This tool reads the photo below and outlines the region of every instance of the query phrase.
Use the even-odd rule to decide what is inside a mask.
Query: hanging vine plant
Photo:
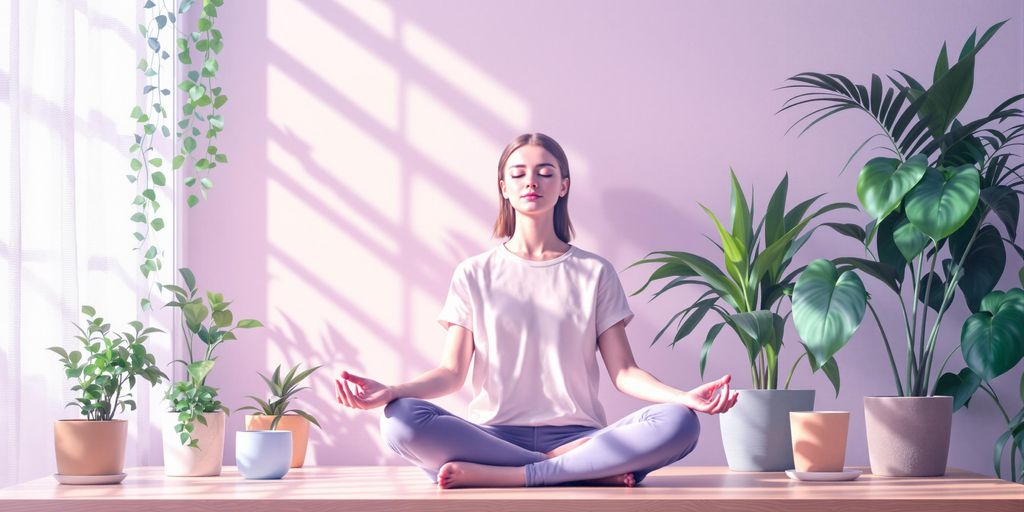
[[[228,162],[228,157],[214,143],[224,127],[224,120],[219,111],[229,99],[216,82],[219,65],[217,58],[223,47],[222,33],[216,28],[218,10],[224,0],[204,0],[194,31],[184,26],[185,15],[194,5],[194,0],[182,0],[176,11],[167,8],[166,3],[149,0],[143,6],[149,15],[147,24],[139,24],[139,30],[147,43],[148,53],[137,65],[144,78],[141,104],[135,106],[131,113],[138,126],[130,152],[132,156],[128,181],[137,185],[137,194],[133,201],[135,209],[131,217],[135,227],[133,235],[138,243],[136,249],[145,255],[139,269],[145,277],[162,269],[162,252],[152,234],[166,227],[156,190],[167,185],[171,175],[184,173],[183,183],[189,193],[185,203],[191,208],[197,205],[213,187],[212,172],[217,166]],[[172,84],[178,76],[184,77],[176,86],[182,93],[181,113],[176,122],[169,114],[164,102],[172,98]],[[163,30],[173,30],[177,63],[184,67],[184,73],[175,74],[170,52],[160,44]],[[158,135],[170,143],[172,157],[169,162],[157,149]],[[141,307],[145,310],[151,308],[150,298],[141,298]]]

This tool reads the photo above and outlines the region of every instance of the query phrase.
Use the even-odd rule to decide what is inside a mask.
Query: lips
[[[527,199],[536,199],[541,197],[543,197],[537,194],[525,194],[527,195],[523,195],[522,198]]]

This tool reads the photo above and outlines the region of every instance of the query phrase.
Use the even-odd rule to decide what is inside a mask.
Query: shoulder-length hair
[[[504,178],[504,171],[508,159],[513,152],[525,145],[537,145],[542,147],[556,158],[562,179],[570,179],[570,172],[566,154],[560,145],[552,138],[542,133],[526,133],[518,136],[509,143],[502,152],[498,163],[497,182],[499,206],[498,216],[493,229],[494,236],[500,238],[511,237],[515,230],[515,212],[511,205],[510,201],[503,196],[500,183]],[[555,206],[553,222],[556,236],[565,243],[569,243],[575,236],[575,231],[568,214],[569,189],[564,196],[559,197]]]

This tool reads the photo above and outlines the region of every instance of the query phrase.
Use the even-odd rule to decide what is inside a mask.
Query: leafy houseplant
[[[821,196],[812,197],[787,210],[788,176],[783,178],[770,198],[764,215],[756,225],[753,211],[736,178],[731,174],[731,231],[726,230],[715,214],[701,206],[715,224],[721,243],[712,241],[724,257],[724,270],[705,258],[689,252],[657,251],[630,266],[652,263],[661,264],[634,295],[641,293],[654,281],[672,278],[651,299],[679,286],[694,285],[707,289],[697,300],[674,315],[652,341],[652,347],[667,330],[676,325],[672,345],[685,338],[710,311],[716,313],[722,320],[710,328],[701,350],[699,367],[702,378],[709,351],[722,328],[729,325],[746,348],[754,390],[739,391],[743,396],[728,416],[723,416],[721,426],[727,459],[731,469],[742,471],[778,471],[792,468],[793,463],[788,412],[813,409],[814,390],[787,390],[797,365],[803,357],[809,358],[813,372],[821,368],[839,393],[839,369],[832,355],[848,340],[856,326],[846,330],[839,346],[824,344],[818,336],[803,339],[805,352],[796,359],[782,391],[778,389],[779,353],[783,345],[784,326],[789,314],[780,315],[783,298],[791,293],[797,275],[817,269],[789,269],[794,256],[819,226],[806,229],[812,220],[832,210],[856,207],[845,203],[828,204],[809,214],[809,209]],[[863,286],[854,274],[843,275],[849,286]],[[839,224],[823,224],[839,230],[849,228]],[[863,300],[858,311],[863,314]]]
[[[238,408],[237,410],[250,410],[256,413],[246,416],[246,429],[251,431],[258,430],[275,430],[280,429],[292,432],[292,451],[290,467],[299,467],[303,465],[308,441],[309,423],[322,428],[316,418],[303,410],[289,408],[295,394],[309,387],[298,387],[300,383],[322,366],[318,366],[299,372],[299,366],[292,367],[282,379],[280,366],[278,366],[269,379],[261,373],[258,374],[268,386],[271,396],[267,401],[252,395],[248,396],[258,405]]]
[[[660,264],[643,286],[631,295],[642,293],[654,281],[671,278],[650,300],[678,286],[696,285],[707,289],[697,300],[674,315],[655,337],[652,346],[675,324],[672,346],[691,333],[709,311],[716,313],[723,320],[710,328],[701,350],[699,369],[702,378],[710,349],[722,328],[727,326],[735,332],[746,349],[754,389],[778,389],[778,365],[786,317],[779,314],[784,297],[791,294],[795,280],[805,268],[789,269],[794,256],[820,225],[841,231],[859,227],[826,222],[804,232],[812,220],[830,211],[856,207],[848,203],[830,203],[807,215],[809,210],[821,195],[810,198],[787,210],[788,176],[784,177],[771,196],[765,213],[756,226],[754,215],[736,177],[731,175],[731,232],[726,230],[716,216],[707,207],[701,206],[716,226],[721,242],[712,242],[724,256],[724,271],[707,259],[689,252],[656,251],[630,266],[652,263]],[[796,361],[808,356],[814,371],[822,369],[838,393],[840,382],[837,364],[832,356],[839,349],[829,350],[813,341],[805,342],[805,351]],[[796,367],[795,363],[785,383],[787,389]],[[852,273],[848,278],[854,283],[860,282]]]
[[[847,166],[870,141],[880,137],[888,143],[881,148],[891,156],[873,158],[862,168],[857,187],[858,198],[872,219],[862,231],[851,235],[865,245],[866,258],[843,258],[835,262],[873,276],[894,292],[899,301],[899,323],[906,344],[904,369],[901,374],[882,321],[872,307],[871,313],[880,330],[899,397],[927,397],[937,394],[969,397],[980,384],[968,375],[935,379],[949,360],[948,355],[937,373],[933,368],[939,328],[958,290],[971,313],[985,311],[985,300],[1004,272],[1007,244],[1024,258],[1024,250],[1015,244],[1022,180],[1010,157],[1022,134],[1021,111],[1013,107],[1024,95],[1013,96],[979,119],[963,122],[958,119],[973,90],[975,57],[1005,22],[990,27],[980,38],[972,34],[951,67],[944,44],[936,62],[932,85],[927,89],[907,73],[897,72],[902,79],[888,77],[889,86],[874,74],[869,85],[858,85],[840,74],[802,73],[791,77],[788,87],[806,91],[791,97],[779,112],[809,104],[824,105],[799,119],[793,127],[811,118],[801,133],[834,114],[850,109],[868,114],[881,129],[862,143],[847,162]],[[975,358],[1012,364],[989,365],[985,378],[992,378],[1013,366],[1020,357],[1021,338],[1004,332],[975,338],[983,330],[965,327],[959,345],[951,353],[974,346]],[[935,454],[930,466],[878,468],[872,452],[872,470],[877,474],[943,474],[949,439],[950,405],[944,397],[934,401],[937,415],[927,432],[946,441],[914,452]],[[1005,238],[989,219],[993,212],[1005,229]],[[927,437],[908,433],[903,437],[924,442]],[[865,408],[879,400],[869,396]],[[869,410],[869,449],[872,415]],[[936,314],[929,325],[929,309]],[[793,302],[802,299],[798,289]]]
[[[216,56],[223,50],[223,36],[216,26],[219,8],[223,6],[223,0],[204,0],[193,31],[182,23],[194,4],[194,0],[183,0],[177,3],[177,11],[167,9],[167,3],[148,0],[143,4],[149,16],[148,22],[137,27],[149,50],[136,67],[143,74],[142,100],[130,113],[138,128],[128,152],[134,156],[130,162],[131,173],[126,175],[129,182],[136,184],[137,189],[133,204],[135,211],[130,218],[136,225],[133,235],[138,242],[137,250],[144,255],[140,270],[146,278],[162,268],[161,251],[153,235],[165,227],[156,192],[169,184],[168,171],[185,173],[184,186],[200,192],[188,194],[186,203],[191,209],[213,188],[211,171],[228,160],[226,155],[213,143],[224,127],[224,120],[219,111],[229,99],[214,82],[220,67]],[[184,94],[180,114],[169,113],[165,103],[175,89],[174,82],[184,77],[175,87]],[[160,155],[156,148],[158,135],[174,143],[174,157]],[[161,46],[161,34],[167,30],[173,30],[174,49]],[[164,65],[174,53],[183,77],[172,76],[174,66]],[[150,309],[150,298],[142,298],[142,309]]]
[[[61,347],[50,347],[60,358],[67,378],[78,381],[71,389],[78,392],[80,396],[65,406],[78,408],[87,421],[56,421],[54,428],[59,475],[120,475],[123,467],[127,429],[124,420],[114,420],[115,413],[137,408],[130,392],[140,377],[155,386],[167,377],[156,365],[155,357],[146,350],[145,343],[151,333],[163,332],[156,328],[148,327],[137,321],[130,322],[133,331],[113,332],[102,317],[98,317],[94,308],[86,305],[80,309],[87,319],[85,327],[75,324],[80,333],[76,338],[82,345],[82,349],[69,352]]]
[[[223,343],[237,339],[234,330],[261,327],[261,323],[256,320],[241,320],[235,323],[229,307],[231,303],[225,301],[220,293],[206,292],[206,302],[196,289],[196,280],[189,268],[183,268],[179,270],[185,288],[169,284],[160,285],[175,294],[175,299],[165,305],[180,310],[181,329],[184,336],[188,359],[174,361],[186,366],[188,378],[174,384],[165,397],[170,403],[171,414],[174,415],[173,431],[164,431],[165,465],[169,449],[173,451],[175,445],[187,447],[191,449],[200,448],[200,439],[196,438],[197,424],[202,425],[204,433],[210,433],[213,446],[207,448],[213,452],[222,452],[223,446],[224,413],[230,411],[217,398],[217,389],[207,385],[206,380],[215,365],[214,351]],[[220,454],[209,457],[212,465],[199,472],[205,474],[220,474]],[[169,471],[191,473],[186,467],[189,461],[184,461],[180,467],[167,466]],[[208,421],[208,416],[215,418],[219,425],[211,425]],[[198,453],[182,457],[199,457]]]

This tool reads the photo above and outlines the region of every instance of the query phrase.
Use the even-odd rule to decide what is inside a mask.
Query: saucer
[[[862,470],[852,469],[848,469],[843,471],[829,472],[803,472],[792,470],[785,470],[786,475],[792,479],[802,481],[848,481],[857,479],[863,473]]]
[[[110,475],[64,475],[56,473],[52,476],[61,484],[70,485],[88,485],[111,484],[116,484],[121,482],[126,477],[126,473],[122,473]]]

